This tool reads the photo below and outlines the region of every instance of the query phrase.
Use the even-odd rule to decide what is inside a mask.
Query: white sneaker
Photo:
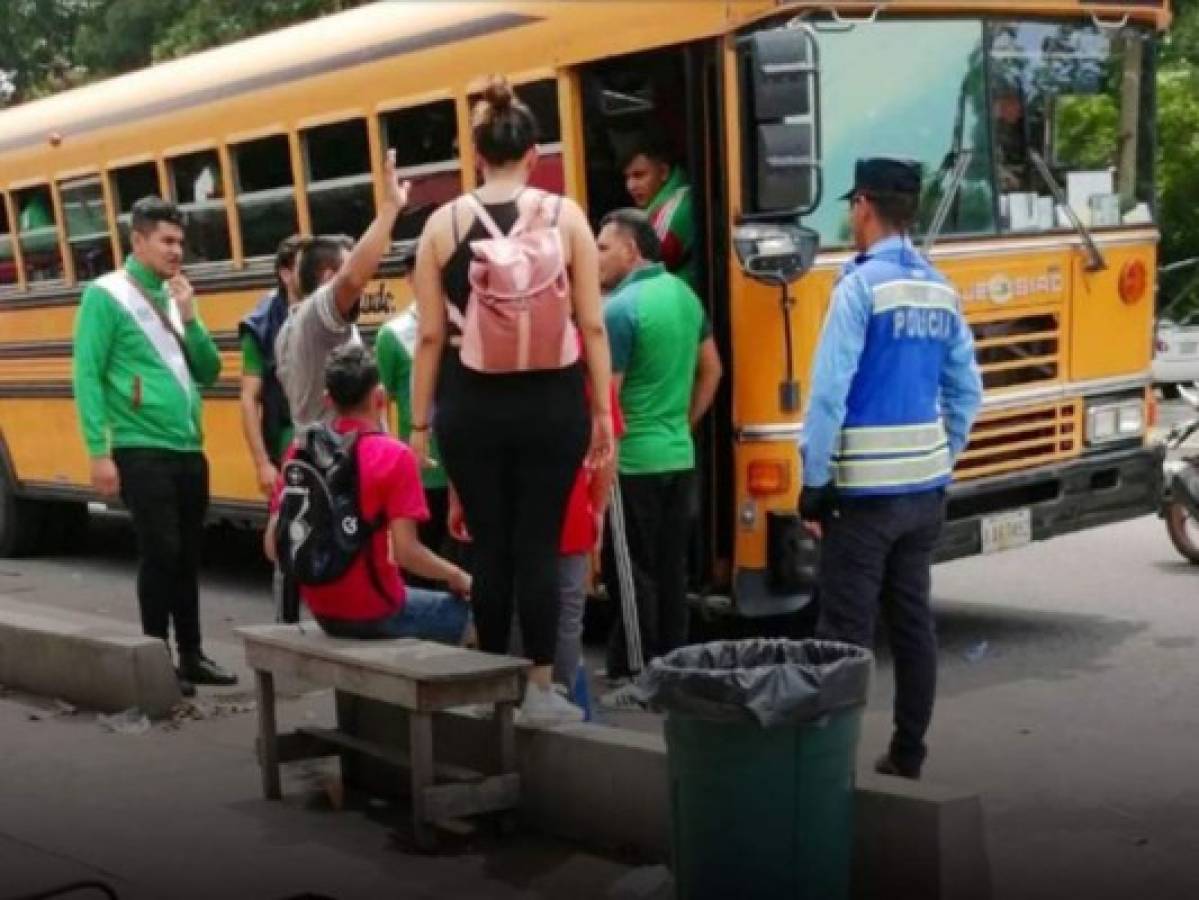
[[[546,689],[530,683],[527,687],[523,702],[517,713],[517,719],[523,724],[548,727],[582,722],[584,718],[583,710],[569,702],[562,694],[552,688]]]
[[[635,682],[629,681],[624,684],[602,695],[599,702],[601,708],[610,711],[647,711],[648,703],[643,692]]]

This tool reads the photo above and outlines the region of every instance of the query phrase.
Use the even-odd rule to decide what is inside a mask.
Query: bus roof
[[[591,32],[610,24],[614,10],[619,12],[621,29],[637,28],[664,32],[668,42],[690,40],[774,10],[798,9],[810,4],[781,0],[688,0],[688,16],[678,16],[679,0],[605,3],[598,0],[509,0],[501,4],[486,0],[425,0],[421,2],[377,2],[91,84],[0,112],[0,153],[43,143],[54,133],[64,138],[160,115],[373,62],[536,25],[551,25],[559,36]],[[1064,12],[1072,6],[1080,12],[1125,10],[1168,17],[1167,0],[1142,0],[1096,4],[1087,0],[984,0],[976,6]],[[934,5],[946,12],[965,12],[967,5],[926,0],[892,0],[887,9],[928,12]],[[825,1],[822,7],[839,5]]]
[[[451,0],[444,2],[380,2],[327,16],[78,88],[0,112],[0,152],[45,141],[51,133],[81,134],[136,117],[141,119],[375,61],[454,44],[458,42],[552,20],[594,17],[598,4],[586,3],[582,10],[547,0],[510,0],[504,3]],[[652,3],[622,5],[622,15],[662,4]]]

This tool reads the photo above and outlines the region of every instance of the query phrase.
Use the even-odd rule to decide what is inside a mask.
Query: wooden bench
[[[259,756],[265,798],[281,799],[280,763],[346,753],[360,753],[409,770],[415,838],[420,846],[430,846],[435,842],[434,823],[450,823],[466,816],[515,809],[520,802],[520,778],[517,769],[513,706],[520,698],[529,661],[411,639],[376,641],[344,640],[327,637],[316,625],[254,626],[237,630],[245,642],[247,663],[255,672],[258,698]],[[369,698],[402,708],[408,713],[408,751],[359,738],[344,730],[302,727],[288,734],[278,735],[275,707],[275,676],[298,679],[316,686],[333,688],[342,696]],[[499,771],[492,775],[434,763],[433,714],[467,704],[494,705],[494,733],[498,748]]]

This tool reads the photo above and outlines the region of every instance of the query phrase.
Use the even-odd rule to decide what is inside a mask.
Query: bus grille
[[[1038,406],[999,410],[983,413],[974,425],[967,449],[958,459],[955,476],[959,480],[982,477],[1031,467],[1076,456],[1080,449],[1081,433],[1080,401],[1075,400]]]
[[[1061,316],[1059,312],[1028,313],[1014,317],[972,322],[976,353],[985,388],[989,390],[1031,385],[1059,380],[1062,370]]]

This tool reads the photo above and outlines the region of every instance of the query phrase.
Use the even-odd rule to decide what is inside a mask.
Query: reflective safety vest
[[[925,491],[947,485],[954,465],[940,405],[940,383],[948,350],[961,336],[963,325],[958,295],[945,279],[909,246],[894,243],[849,268],[870,293],[870,318],[858,367],[847,398],[845,419],[832,463],[833,477],[840,491],[849,495],[890,495]]]

